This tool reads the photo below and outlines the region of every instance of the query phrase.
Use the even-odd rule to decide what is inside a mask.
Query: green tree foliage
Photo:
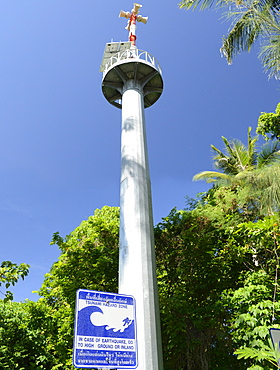
[[[240,359],[244,358],[245,359],[256,359],[260,362],[266,361],[269,365],[268,369],[275,369],[275,368],[279,369],[278,365],[278,361],[280,357],[280,353],[276,348],[275,349],[271,340],[269,340],[269,345],[263,345],[262,349],[257,349],[248,347],[241,349],[235,351],[235,354],[237,354],[237,358]],[[250,370],[261,370],[265,369],[262,366],[258,365],[254,365],[250,367]]]
[[[215,168],[221,171],[202,171],[194,176],[193,180],[206,180],[206,182],[213,182],[217,187],[221,186],[225,186],[229,187],[233,190],[237,189],[236,195],[237,207],[241,213],[249,209],[257,211],[261,214],[272,214],[278,210],[280,202],[280,141],[276,140],[271,140],[263,145],[259,151],[256,146],[257,138],[251,138],[251,129],[249,126],[248,133],[248,142],[247,146],[238,140],[234,139],[230,141],[222,136],[225,146],[225,153],[218,149],[212,145],[211,147],[214,152],[213,160]]]
[[[236,200],[237,189],[223,187],[210,192],[193,204],[192,211],[181,211],[173,210],[155,229],[157,268],[161,314],[164,360],[165,370],[221,369],[253,369],[253,365],[266,370],[264,358],[246,357],[239,353],[240,361],[233,353],[247,348],[265,351],[267,344],[268,327],[273,317],[278,315],[277,249],[278,219],[276,215],[257,222],[252,222],[255,218],[254,213],[237,211]],[[80,288],[108,291],[117,291],[119,210],[115,208],[105,207],[99,210],[64,239],[55,232],[52,243],[57,243],[62,251],[59,261],[54,264],[41,289],[42,301],[55,316],[55,322],[59,323],[55,340],[50,334],[50,352],[56,354],[56,365],[64,364],[63,370],[72,370],[71,359],[75,291]],[[255,318],[246,323],[242,318],[245,312]],[[256,281],[256,288],[252,289],[251,284],[257,276],[262,277],[262,281]],[[249,285],[253,294],[244,294]],[[273,325],[277,324],[277,320],[273,320]]]
[[[272,327],[279,328],[280,324],[279,281],[279,246],[280,224],[279,215],[275,215],[256,222],[251,222],[240,224],[234,231],[235,242],[245,247],[252,256],[251,262],[247,267],[246,272],[241,274],[239,278],[239,289],[226,289],[223,293],[222,299],[223,305],[231,314],[228,324],[232,340],[236,348],[235,352],[239,358],[253,359],[252,363],[260,369],[268,370],[271,369],[271,361],[276,363],[276,359],[275,350],[271,346],[268,329]]]
[[[211,147],[214,153],[213,160],[214,167],[222,172],[212,171],[204,171],[199,173],[194,176],[193,180],[205,180],[208,182],[218,182],[224,184],[231,185],[233,182],[242,184],[242,181],[248,172],[257,169],[262,169],[266,166],[270,166],[276,162],[280,162],[279,149],[280,151],[280,143],[277,141],[263,145],[262,149],[259,152],[256,145],[257,141],[257,137],[251,138],[251,126],[248,129],[248,135],[247,146],[237,139],[229,140],[222,136],[222,139],[225,145],[225,153],[220,150],[213,145]]]
[[[225,194],[226,201],[217,204],[201,203],[192,211],[174,211],[155,228],[160,302],[162,313],[163,343],[166,369],[230,369],[271,370],[271,361],[275,361],[275,354],[269,346],[269,327],[280,327],[279,282],[278,283],[280,220],[278,215],[270,216],[258,221],[241,222],[242,214],[233,215],[232,208],[233,195],[231,189],[229,195]],[[221,188],[218,194],[227,193],[229,189]],[[233,354],[238,354],[239,361]]]
[[[16,369],[21,370],[49,370],[66,369],[65,362],[59,363],[60,360],[65,360],[61,354],[59,346],[60,323],[56,316],[49,306],[40,301],[36,302],[30,302],[20,303],[12,302],[6,303],[0,301],[0,364],[1,369],[14,370]]]
[[[214,163],[217,169],[223,171],[221,177],[219,172],[205,171],[195,176],[196,180],[201,179],[214,180],[215,186],[196,204],[196,210],[200,212],[200,216],[206,216],[217,225],[226,225],[226,232],[227,236],[223,241],[223,247],[227,247],[230,254],[235,250],[246,258],[243,261],[243,267],[235,287],[225,289],[221,296],[221,305],[229,315],[223,326],[228,332],[234,352],[243,362],[244,369],[257,370],[268,370],[277,365],[278,356],[271,344],[268,328],[273,327],[280,327],[279,285],[278,281],[279,271],[279,243],[280,229],[279,225],[280,183],[279,140],[270,140],[258,151],[254,148],[256,141],[249,149],[252,142],[249,130],[247,147],[238,141],[234,140],[230,142],[223,138],[226,148],[226,154],[214,147]],[[264,133],[269,131],[267,126],[262,128]]]
[[[275,113],[268,113],[264,112],[259,116],[258,121],[258,125],[256,131],[257,133],[262,135],[265,139],[266,140],[277,138],[278,140],[280,137],[280,103],[278,103],[276,108]]]
[[[53,236],[51,244],[57,244],[61,250],[61,254],[58,261],[54,263],[49,273],[45,274],[45,279],[39,292],[42,297],[42,302],[48,306],[53,313],[55,319],[59,324],[57,338],[50,337],[50,341],[53,345],[52,349],[56,355],[57,362],[63,364],[63,370],[67,370],[74,369],[72,365],[72,354],[74,319],[74,312],[76,293],[77,289],[89,289],[101,291],[117,292],[118,264],[119,208],[106,206],[101,209],[97,209],[94,214],[84,221],[69,235],[64,238],[62,238],[57,231]],[[50,370],[55,370],[55,367]]]
[[[235,369],[239,369],[239,363],[233,353],[230,338],[226,338],[223,327],[223,321],[227,316],[220,303],[221,292],[228,287],[234,287],[240,272],[243,268],[243,254],[236,251],[230,254],[223,250],[223,240],[227,238],[222,227],[218,227],[215,221],[199,215],[200,211],[190,211],[174,211],[155,229],[158,270],[165,368],[178,370],[199,368],[206,369],[212,364],[217,363],[220,369],[224,369],[225,363]],[[64,239],[55,232],[52,243],[57,243],[62,251],[59,261],[54,264],[40,291],[44,303],[54,310],[64,332],[57,337],[64,346],[60,351],[59,362],[64,363],[65,369],[71,369],[69,352],[72,348],[74,303],[76,290],[80,288],[108,291],[117,291],[119,210],[117,208],[105,207],[99,210]],[[78,267],[82,261],[83,269]],[[231,357],[227,354],[231,350]]]
[[[0,270],[0,286],[4,285],[5,289],[7,289],[12,285],[14,286],[18,281],[21,277],[24,281],[25,276],[27,276],[29,271],[29,265],[25,263],[21,263],[20,265],[15,264],[10,261],[4,261],[1,263]],[[1,292],[4,296],[4,302],[8,301],[13,300],[13,295],[11,291],[7,290],[6,291],[5,293]]]
[[[232,252],[228,253],[227,236],[225,228],[214,223],[210,219],[196,211],[179,211],[173,210],[155,229],[156,251],[158,271],[158,279],[162,326],[163,345],[166,370],[178,369],[182,370],[187,369],[242,369],[241,365],[233,354],[231,339],[224,327],[228,314],[224,309],[220,299],[223,291],[230,287],[235,288],[240,273],[244,268],[243,262],[244,256],[235,245],[230,246]]]
[[[197,0],[182,0],[179,7],[187,9],[200,7],[201,11],[214,5],[218,8],[226,8],[225,18],[231,21],[231,27],[226,37],[223,38],[221,51],[226,58],[228,63],[231,64],[234,57],[238,54],[244,51],[249,51],[259,38],[261,41],[261,47],[259,56],[265,69],[269,74],[270,77],[280,78],[280,29],[279,6],[279,0],[198,0]]]
[[[51,305],[58,306],[63,302],[74,308],[77,289],[88,289],[112,292],[117,292],[118,268],[118,245],[119,223],[119,208],[104,206],[101,210],[97,209],[92,217],[91,216],[78,227],[69,235],[63,238],[57,233],[54,234],[51,244],[57,244],[61,251],[61,255],[58,261],[54,263],[49,273],[45,275],[45,280],[39,292]]]
[[[165,370],[208,370],[213,369],[270,370],[275,357],[269,345],[268,327],[280,327],[279,284],[279,250],[280,220],[278,214],[256,220],[256,215],[248,209],[240,212],[237,205],[238,188],[221,187],[210,191],[191,204],[191,210],[179,211],[175,209],[155,227],[156,254]],[[20,369],[73,370],[72,353],[75,295],[78,288],[117,292],[119,208],[104,207],[98,210],[64,239],[56,232],[51,243],[57,244],[61,250],[61,256],[47,275],[40,291],[41,297],[38,302],[12,303],[0,303],[0,362],[4,369]]]

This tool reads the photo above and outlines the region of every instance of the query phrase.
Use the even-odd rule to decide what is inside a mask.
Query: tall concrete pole
[[[162,352],[156,271],[150,178],[147,147],[144,109],[154,104],[162,94],[163,84],[160,66],[152,55],[128,43],[113,43],[107,44],[104,55],[102,68],[103,74],[102,88],[104,96],[111,104],[122,109],[121,158],[120,209],[120,241],[119,274],[119,293],[134,296],[136,303],[136,318],[138,353],[138,370],[163,370]],[[119,52],[113,53],[117,47]]]
[[[124,84],[122,100],[121,170],[120,201],[120,247],[119,270],[119,293],[134,295],[136,302],[137,336],[138,348],[139,370],[158,370],[163,368],[161,348],[160,327],[155,261],[151,191],[145,128],[143,93],[142,87],[138,81],[129,80]]]

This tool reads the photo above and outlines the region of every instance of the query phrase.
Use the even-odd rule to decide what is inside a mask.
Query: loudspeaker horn
[[[143,6],[142,5],[137,3],[134,3],[134,9],[132,11],[136,14],[138,14],[139,9]]]
[[[120,17],[130,18],[130,13],[128,12],[124,12],[122,9],[119,14],[119,18]]]
[[[144,17],[140,15],[137,16],[137,21],[140,22],[144,22],[142,23],[146,24],[148,20],[148,17]]]

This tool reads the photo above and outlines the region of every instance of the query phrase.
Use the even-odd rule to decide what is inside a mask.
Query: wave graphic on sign
[[[91,314],[90,319],[93,325],[98,326],[104,326],[105,324],[105,329],[107,330],[111,329],[115,332],[119,331],[122,333],[127,328],[128,328],[132,321],[126,314],[124,318],[124,314],[117,311],[113,313],[112,309],[110,309],[110,307],[103,306],[102,309],[103,312],[96,312],[96,311]]]
[[[117,310],[112,312],[112,309],[108,308],[104,305],[101,310],[101,308],[97,306],[89,306],[84,308],[78,312],[78,335],[101,336],[106,337],[129,338],[135,338],[134,320],[128,317],[127,312],[120,312]]]

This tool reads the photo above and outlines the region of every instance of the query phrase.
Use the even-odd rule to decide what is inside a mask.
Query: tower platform
[[[106,45],[102,64],[100,69],[103,73],[102,88],[103,93],[108,102],[117,107],[122,109],[122,97],[124,84],[129,80],[137,81],[142,87],[144,103],[144,108],[150,107],[152,105],[158,100],[162,93],[163,89],[163,83],[161,67],[155,57],[146,51],[141,50],[133,47],[126,49],[128,43],[112,43]],[[114,44],[121,45],[121,48],[125,49],[114,53],[110,50],[114,50]]]

